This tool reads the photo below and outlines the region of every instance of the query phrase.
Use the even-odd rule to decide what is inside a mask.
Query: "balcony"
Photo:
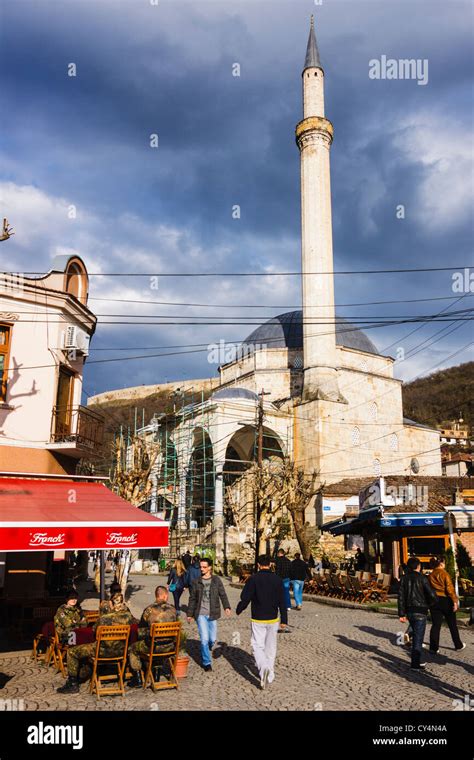
[[[51,437],[48,449],[78,458],[90,454],[96,453],[103,443],[104,439],[104,416],[83,406],[68,406],[66,407],[54,407],[52,416]]]

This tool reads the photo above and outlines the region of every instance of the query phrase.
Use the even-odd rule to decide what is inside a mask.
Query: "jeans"
[[[436,605],[430,609],[432,621],[432,625],[430,633],[430,650],[435,651],[439,650],[440,631],[443,618],[445,619],[450,631],[454,646],[458,649],[462,647],[462,644],[457,626],[456,616],[453,610],[453,604],[451,599],[446,597],[438,597],[438,601]]]
[[[198,628],[201,645],[201,657],[203,666],[211,665],[211,650],[217,638],[217,620],[210,620],[209,616],[199,615],[197,621]]]
[[[427,622],[427,615],[418,613],[408,613],[407,617],[412,628],[413,632],[411,655],[411,667],[419,668],[421,661],[422,648]]]
[[[296,605],[298,607],[302,606],[303,600],[303,596],[304,580],[292,580],[293,593]]]
[[[177,613],[181,612],[180,611],[180,599],[183,593],[184,589],[185,588],[177,590],[176,590],[172,592],[175,608]]]
[[[289,609],[291,608],[290,589],[290,580],[291,579],[287,578],[282,579],[282,580],[284,588],[285,598],[285,603],[287,608]]]

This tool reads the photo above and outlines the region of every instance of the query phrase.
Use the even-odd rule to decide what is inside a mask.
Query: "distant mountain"
[[[474,426],[474,362],[470,362],[436,372],[427,376],[403,385],[403,404],[404,416],[425,424],[438,428],[443,422],[457,419],[461,416],[466,424],[473,430]]]

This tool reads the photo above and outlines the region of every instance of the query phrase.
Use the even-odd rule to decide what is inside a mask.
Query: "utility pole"
[[[257,445],[257,490],[255,502],[255,571],[257,571],[257,561],[259,554],[259,525],[261,512],[260,497],[262,469],[263,467],[263,439],[264,405],[264,396],[270,394],[262,389],[259,394],[259,401],[257,411],[257,430],[258,434]]]

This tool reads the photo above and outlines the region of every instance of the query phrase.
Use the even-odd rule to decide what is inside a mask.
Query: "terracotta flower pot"
[[[176,666],[175,673],[177,678],[183,678],[187,677],[188,670],[190,658],[187,654],[179,654],[176,661]]]

